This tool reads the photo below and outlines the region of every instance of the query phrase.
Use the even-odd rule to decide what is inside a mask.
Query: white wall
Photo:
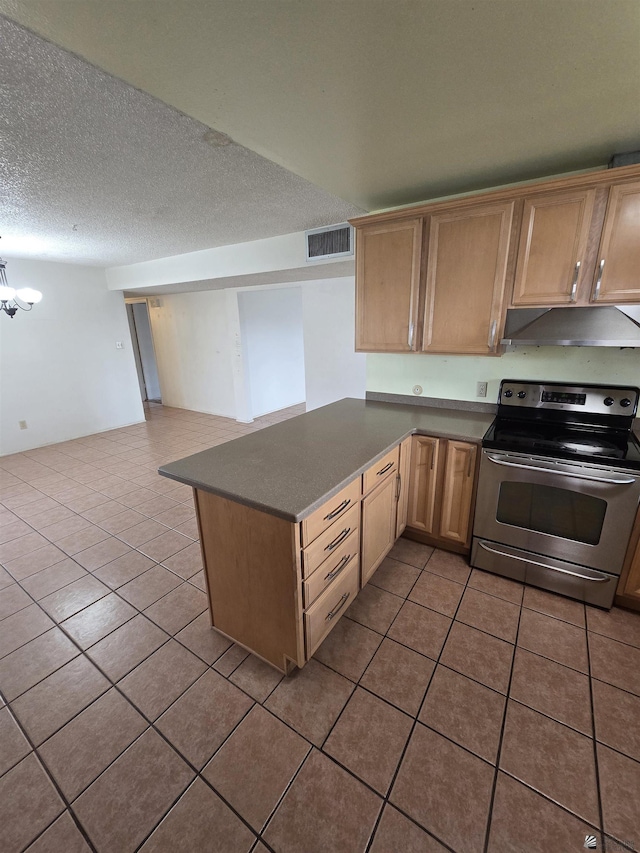
[[[300,403],[305,401],[305,358],[304,354],[301,287],[292,287],[243,291],[238,294],[238,301],[244,361],[244,369],[246,373],[252,416],[256,417]]]
[[[236,403],[233,370],[235,328],[233,317],[229,315],[226,291],[208,291],[161,296],[159,307],[149,307],[162,400],[165,405],[236,418]]]
[[[424,396],[448,399],[487,402],[496,402],[500,380],[505,378],[556,381],[626,384],[636,385],[640,384],[640,349],[623,349],[603,347],[518,347],[500,357],[442,356],[423,354],[392,355],[372,354],[367,355],[367,390],[372,391],[411,395],[413,386],[417,384],[422,386]],[[477,381],[488,381],[488,391],[486,401],[476,397]]]
[[[364,398],[365,394],[366,372],[366,355],[355,352],[354,334],[355,326],[355,277],[305,282],[302,287],[306,395],[308,411],[346,397]]]
[[[2,313],[0,319],[0,456],[115,428],[144,420],[124,301],[121,293],[107,291],[105,272],[94,267],[18,259],[8,259],[7,274],[10,285],[16,288],[30,286],[43,292],[43,300],[28,313],[21,311],[12,319]],[[26,419],[29,428],[21,431],[17,423]],[[123,341],[124,349],[116,350],[116,341]]]

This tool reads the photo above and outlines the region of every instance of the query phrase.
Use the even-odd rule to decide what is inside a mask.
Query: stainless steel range
[[[640,498],[640,443],[631,431],[640,393],[639,388],[503,380],[500,387],[497,417],[483,439],[471,560],[474,566],[606,608],[611,607]]]

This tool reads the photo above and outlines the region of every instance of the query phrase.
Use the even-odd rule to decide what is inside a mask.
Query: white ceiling
[[[214,147],[206,141],[208,127],[0,17],[0,183],[0,254],[109,266],[120,265],[273,236],[343,221],[360,210],[237,143]]]
[[[291,231],[346,218],[336,197],[367,210],[606,164],[613,153],[640,149],[640,2],[636,0],[134,0],[0,0],[0,12],[239,143],[214,152],[216,182],[228,179],[220,198],[207,181],[200,147],[202,128],[175,114],[165,131],[162,107],[147,100],[151,123],[136,109],[131,91],[120,101],[103,77],[92,77],[86,66],[74,76],[60,56],[25,94],[50,103],[52,90],[62,102],[66,119],[62,126],[45,107],[46,123],[38,129],[36,119],[20,141],[43,162],[38,181],[22,174],[27,156],[17,162],[25,208],[36,209],[27,193],[38,194],[51,170],[74,179],[76,154],[102,142],[96,176],[86,161],[64,200],[65,223],[72,223],[73,200],[83,195],[97,209],[111,205],[93,226],[115,228],[124,212],[122,246],[141,260],[143,235],[149,234],[149,258],[166,237],[172,217],[174,242],[163,255],[191,250],[204,234],[208,246]],[[275,164],[325,190],[328,196],[276,168]],[[27,64],[26,74],[38,74],[38,60]],[[106,85],[104,107],[94,106]],[[55,133],[52,157],[47,138]],[[68,121],[73,121],[73,132],[64,133]],[[70,98],[69,85],[81,90]]]

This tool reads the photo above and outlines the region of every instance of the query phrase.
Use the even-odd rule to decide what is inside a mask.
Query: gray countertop
[[[292,521],[300,521],[409,434],[416,433],[469,441],[479,442],[493,420],[494,414],[380,402],[348,398],[163,466],[158,470],[161,474],[196,488],[202,489]]]

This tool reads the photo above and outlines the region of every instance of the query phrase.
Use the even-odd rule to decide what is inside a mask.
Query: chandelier
[[[9,317],[13,318],[19,308],[26,311],[30,311],[33,305],[39,303],[42,298],[42,294],[37,290],[30,288],[24,288],[16,290],[8,285],[6,274],[6,262],[0,258],[0,310],[5,312]],[[22,303],[26,303],[29,307],[25,307]]]

